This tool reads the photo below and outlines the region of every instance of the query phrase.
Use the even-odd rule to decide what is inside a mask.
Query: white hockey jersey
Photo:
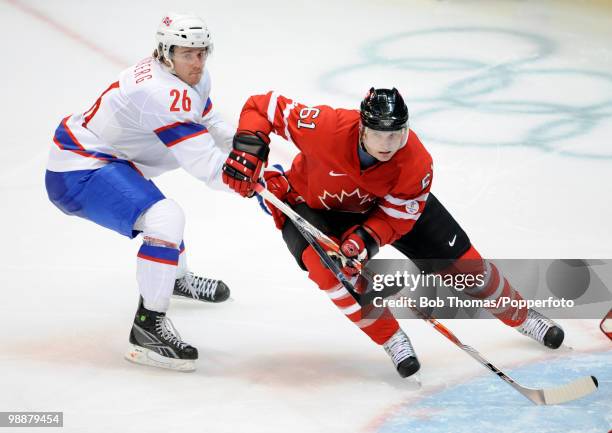
[[[231,143],[235,130],[216,115],[209,97],[211,86],[209,72],[205,69],[199,84],[192,87],[167,71],[154,58],[147,58],[121,72],[118,81],[110,85],[86,113],[71,115],[62,120],[55,133],[47,167],[51,171],[60,172],[100,168],[110,161],[121,160],[128,162],[147,179],[180,167],[213,187],[220,189],[226,189],[221,179],[221,168],[231,148]]]

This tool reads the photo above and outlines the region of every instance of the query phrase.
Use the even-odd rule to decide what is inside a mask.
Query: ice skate
[[[165,314],[149,310],[143,307],[142,297],[131,330],[129,340],[132,346],[125,356],[127,360],[135,363],[180,371],[195,371],[195,360],[199,359],[197,349],[182,341],[179,334]]]
[[[564,339],[564,332],[560,326],[552,320],[532,309],[529,309],[527,319],[515,329],[521,333],[528,336],[549,348],[556,349],[560,347]]]
[[[223,281],[196,276],[191,272],[187,272],[183,277],[176,280],[173,293],[173,296],[183,298],[189,298],[205,302],[219,303],[228,299],[230,295],[230,291],[228,286]]]
[[[386,341],[383,345],[384,349],[391,358],[400,376],[404,378],[411,376],[420,370],[420,365],[415,352],[408,337],[400,328],[397,332]]]

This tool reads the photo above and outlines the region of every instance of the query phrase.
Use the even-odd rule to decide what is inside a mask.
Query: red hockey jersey
[[[422,212],[430,189],[433,173],[432,159],[414,132],[409,132],[407,144],[396,153],[390,161],[378,163],[361,171],[358,152],[360,117],[358,110],[335,109],[325,105],[309,107],[274,92],[250,97],[244,106],[240,118],[238,130],[273,132],[294,143],[301,151],[295,158],[287,174],[291,187],[300,194],[311,208],[350,212],[369,213],[368,219],[363,223],[377,236],[381,246],[392,242],[411,230]]]

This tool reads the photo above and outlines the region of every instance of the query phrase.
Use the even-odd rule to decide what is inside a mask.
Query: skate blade
[[[171,297],[173,299],[181,300],[190,302],[194,302],[208,304],[214,305],[217,304],[223,304],[229,302],[234,302],[235,300],[234,298],[230,296],[229,298],[224,301],[220,302],[216,302],[204,300],[186,296],[172,294]]]
[[[190,372],[195,371],[195,360],[191,360],[177,359],[165,357],[149,349],[144,348],[140,346],[132,345],[125,355],[125,359],[133,363],[184,372]]]
[[[403,379],[403,388],[404,388],[412,390],[419,390],[422,388],[422,384],[421,375],[420,371],[417,371],[416,373],[408,377]]]

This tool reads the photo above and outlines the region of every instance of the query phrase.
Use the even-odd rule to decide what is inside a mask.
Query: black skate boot
[[[195,371],[195,360],[199,359],[197,349],[182,341],[179,334],[165,314],[145,309],[141,296],[138,308],[130,334],[129,339],[132,346],[125,356],[127,360],[135,363],[182,371]]]
[[[416,373],[421,368],[415,352],[407,335],[400,329],[383,344],[384,349],[391,358],[399,374],[403,379]]]
[[[222,281],[196,276],[191,272],[187,272],[183,277],[176,280],[173,293],[173,296],[198,300],[206,302],[220,303],[228,299],[230,295],[230,291],[227,285]]]
[[[519,332],[552,349],[556,349],[560,347],[564,339],[564,331],[557,323],[538,312],[532,309],[529,309],[527,318],[521,325],[516,328]]]

